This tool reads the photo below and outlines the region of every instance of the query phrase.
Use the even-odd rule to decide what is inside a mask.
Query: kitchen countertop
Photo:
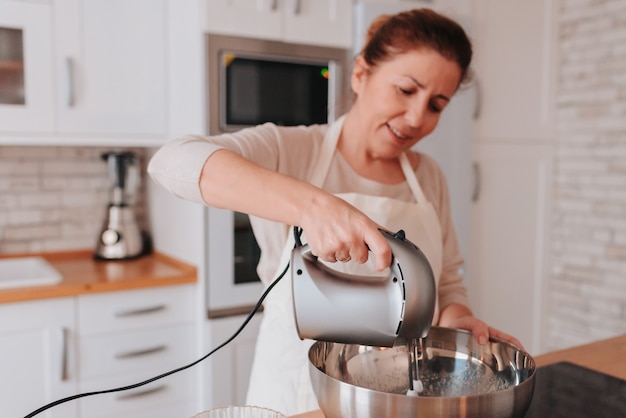
[[[8,303],[50,298],[74,296],[83,294],[127,290],[159,286],[193,283],[197,282],[197,269],[193,266],[157,252],[136,259],[115,261],[107,260],[94,260],[92,250],[66,252],[16,255],[4,255],[0,258],[6,258],[24,256],[40,256],[44,258],[62,275],[62,279],[59,283],[43,286],[31,286],[0,290],[0,303]]]
[[[626,380],[626,334],[620,336],[607,339],[583,345],[553,352],[534,357],[538,367],[563,361],[569,362],[613,376]],[[293,416],[292,418],[324,418],[324,414],[321,411],[317,410]]]

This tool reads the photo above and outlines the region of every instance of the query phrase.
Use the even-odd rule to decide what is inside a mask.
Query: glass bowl
[[[193,416],[192,418],[287,418],[287,416],[280,412],[268,408],[253,406],[230,406],[226,407],[221,407],[203,411]]]

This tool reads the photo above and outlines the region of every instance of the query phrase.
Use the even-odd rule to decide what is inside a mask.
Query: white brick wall
[[[559,21],[559,80],[557,96],[558,126],[558,139],[555,163],[551,276],[547,296],[548,304],[545,349],[550,350],[575,345],[626,332],[626,0],[560,0]]]
[[[95,248],[98,233],[102,226],[108,201],[108,180],[106,163],[100,158],[101,154],[111,149],[92,147],[32,147],[2,146],[0,150],[0,253],[5,254],[60,251]],[[138,193],[136,208],[138,223],[146,229],[145,191],[143,186]],[[145,177],[146,151],[141,149],[131,149],[138,155],[143,181]]]

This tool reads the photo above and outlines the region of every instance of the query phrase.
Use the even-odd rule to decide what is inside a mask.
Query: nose
[[[417,100],[410,103],[405,114],[405,118],[407,122],[410,126],[414,128],[418,128],[424,123],[427,112],[427,108],[428,104]]]

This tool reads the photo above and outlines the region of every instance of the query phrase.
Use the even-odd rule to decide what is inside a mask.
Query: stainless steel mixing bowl
[[[527,353],[501,340],[493,339],[485,346],[479,346],[468,331],[437,327],[433,327],[424,343],[425,348],[419,357],[419,373],[425,389],[419,396],[406,395],[409,385],[409,359],[407,347],[401,345],[390,348],[316,341],[309,351],[309,368],[314,391],[321,409],[327,418],[440,417],[523,417],[532,399],[536,366],[533,358]]]

